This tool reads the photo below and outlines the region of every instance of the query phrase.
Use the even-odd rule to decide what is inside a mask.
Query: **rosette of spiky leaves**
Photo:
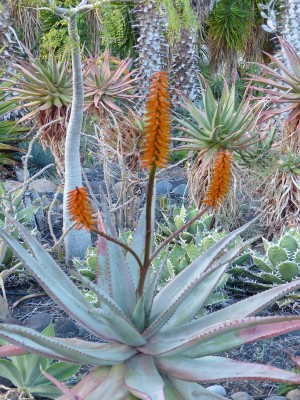
[[[265,94],[265,99],[274,104],[275,107],[264,111],[264,120],[285,113],[289,114],[286,120],[286,128],[287,132],[291,137],[287,144],[295,150],[299,147],[297,135],[290,135],[295,129],[299,131],[300,125],[300,57],[292,46],[282,38],[278,37],[278,39],[286,57],[287,65],[271,54],[265,53],[268,58],[273,62],[273,67],[268,65],[258,64],[262,71],[262,75],[250,75],[252,82],[256,83],[255,89]],[[290,141],[296,140],[296,149],[292,146]]]
[[[101,122],[105,122],[108,120],[110,113],[122,115],[124,111],[121,106],[128,106],[136,96],[133,92],[133,86],[137,79],[132,77],[136,70],[128,71],[132,60],[129,58],[122,60],[111,56],[109,52],[104,52],[103,54],[86,60],[83,66],[84,82],[85,109],[89,112],[94,113],[99,117]]]
[[[262,103],[252,104],[249,97],[244,97],[238,106],[236,105],[235,86],[234,84],[230,90],[224,82],[224,87],[220,101],[215,98],[209,85],[205,84],[202,88],[203,96],[203,108],[201,109],[192,104],[189,100],[184,102],[182,106],[189,114],[176,119],[179,124],[177,128],[184,136],[173,139],[186,143],[175,148],[178,149],[184,149],[197,154],[190,171],[189,178],[189,183],[194,200],[197,205],[202,203],[209,183],[212,171],[212,161],[221,148],[237,152],[244,150],[255,142],[256,138],[251,135],[252,130],[257,121],[259,113],[263,105]]]
[[[72,75],[68,61],[65,57],[58,62],[54,56],[50,56],[48,60],[44,62],[34,58],[29,52],[27,61],[20,61],[16,64],[12,64],[12,68],[18,73],[7,72],[12,78],[4,80],[12,84],[6,91],[19,93],[14,99],[22,103],[16,106],[16,108],[28,108],[32,111],[18,121],[35,120],[39,128],[40,127],[52,121],[61,120],[46,127],[40,137],[41,142],[45,148],[49,147],[59,162],[63,162],[64,155],[64,144],[66,131],[65,124],[66,111],[72,100]]]
[[[245,291],[250,293],[268,289],[268,288],[298,279],[300,275],[300,235],[298,229],[289,228],[285,228],[283,232],[280,236],[275,236],[271,242],[263,238],[264,254],[254,250],[250,252],[252,263],[245,266],[238,262],[233,267],[228,270],[231,277],[229,280],[232,285],[239,288],[243,287]],[[289,301],[299,299],[299,291],[285,298],[280,304],[287,304]]]
[[[236,361],[215,354],[249,342],[278,335],[300,329],[300,316],[255,317],[254,314],[288,293],[300,288],[300,280],[279,286],[195,319],[199,315],[207,298],[221,279],[228,264],[248,243],[241,243],[224,253],[226,246],[246,229],[249,224],[230,233],[197,258],[185,269],[158,291],[157,286],[163,265],[153,275],[148,273],[141,295],[137,295],[140,269],[136,258],[113,241],[106,241],[106,251],[99,254],[100,268],[98,281],[94,283],[81,278],[82,284],[92,290],[99,297],[99,306],[95,307],[89,303],[73,282],[36,239],[30,235],[22,225],[14,221],[23,239],[27,242],[30,252],[26,251],[19,242],[0,229],[1,236],[22,260],[27,269],[48,293],[69,315],[101,341],[89,341],[80,339],[47,337],[29,328],[0,323],[0,336],[14,344],[10,351],[21,351],[18,346],[27,351],[75,364],[87,364],[94,367],[71,391],[56,381],[65,393],[59,400],[74,399],[74,395],[85,400],[111,399],[118,400],[134,399],[169,400],[201,398],[208,400],[221,400],[222,397],[206,390],[200,383],[217,381],[261,379],[300,384],[300,375],[267,365]],[[143,214],[130,246],[139,259],[143,259],[145,236],[149,234],[145,227],[145,220]],[[104,210],[106,233],[116,239],[117,235],[106,206]],[[8,350],[4,355],[9,356]]]

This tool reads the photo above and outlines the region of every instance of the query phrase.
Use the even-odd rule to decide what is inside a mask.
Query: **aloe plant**
[[[26,354],[24,355],[20,355],[12,356],[7,359],[1,358],[0,361],[0,376],[5,378],[11,381],[18,391],[27,397],[33,395],[46,397],[50,399],[55,399],[62,394],[61,390],[56,387],[51,381],[44,376],[44,372],[50,374],[60,381],[66,381],[73,377],[78,371],[81,366],[62,362],[55,362],[51,359],[32,354]],[[42,334],[48,337],[54,336],[54,329],[52,323],[48,327],[43,330]],[[0,353],[3,356],[10,347],[5,341],[1,340]]]
[[[95,368],[89,373],[70,391],[64,388],[65,393],[59,400],[73,399],[75,394],[81,399],[92,400],[101,398],[106,399],[168,399],[195,398],[196,394],[206,399],[222,399],[217,395],[209,392],[197,382],[205,382],[244,379],[262,379],[300,383],[300,375],[273,367],[235,361],[213,354],[256,340],[300,329],[300,318],[296,316],[254,317],[256,313],[287,293],[300,288],[300,280],[282,285],[194,320],[194,316],[202,309],[204,303],[223,275],[229,262],[250,242],[240,243],[224,254],[225,247],[250,225],[248,224],[227,235],[196,259],[157,293],[156,289],[163,266],[153,275],[147,274],[141,295],[137,293],[140,271],[136,257],[143,260],[145,232],[145,221],[143,215],[131,244],[131,252],[125,252],[114,242],[105,240],[105,250],[99,256],[102,267],[99,278],[96,284],[81,277],[81,282],[97,295],[100,306],[96,308],[88,302],[76,286],[36,239],[18,222],[14,222],[31,250],[29,254],[17,240],[1,229],[0,235],[21,259],[26,267],[46,291],[66,312],[98,338],[101,342],[92,342],[76,339],[49,338],[29,328],[4,324],[0,324],[0,336],[27,351],[68,362],[91,365]],[[117,239],[109,214],[105,209],[106,233]]]

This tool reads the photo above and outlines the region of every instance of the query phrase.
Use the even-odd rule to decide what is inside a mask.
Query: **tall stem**
[[[138,286],[137,291],[140,296],[142,296],[146,276],[149,265],[149,259],[151,250],[152,240],[152,208],[154,189],[156,166],[153,166],[149,173],[148,188],[146,204],[146,224],[145,241],[145,245],[144,260],[142,268],[140,270],[140,274]]]
[[[72,57],[73,79],[73,97],[70,118],[67,129],[65,149],[65,175],[64,198],[64,231],[66,231],[71,224],[70,218],[68,214],[67,205],[67,198],[69,191],[74,189],[76,186],[81,187],[82,183],[80,155],[80,139],[82,127],[84,99],[80,44],[80,40],[78,32],[77,21],[77,14],[69,15],[68,27],[69,25],[69,34],[72,39]],[[74,257],[83,258],[87,249],[91,244],[91,237],[89,232],[81,230],[71,230],[65,238],[65,245],[67,264]]]

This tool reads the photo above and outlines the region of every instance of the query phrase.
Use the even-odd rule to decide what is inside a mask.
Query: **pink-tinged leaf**
[[[125,383],[129,391],[136,396],[141,399],[146,400],[165,400],[164,389],[164,382],[156,367],[156,366],[152,357],[144,355],[137,355],[126,362]]]
[[[8,357],[22,355],[28,354],[29,352],[18,346],[10,344],[6,345],[4,345],[0,346],[0,357]]]
[[[177,395],[179,392],[180,396],[179,400],[185,399],[183,400],[224,400],[224,397],[216,394],[207,390],[202,386],[198,383],[185,381],[172,377],[168,377],[171,385],[176,389]],[[174,400],[173,396],[171,399]]]
[[[166,357],[157,359],[157,365],[159,369],[176,378],[188,381],[201,382],[217,382],[241,380],[259,380],[300,384],[300,375],[268,365],[259,364],[236,361],[223,357],[210,356],[194,359],[179,357]]]
[[[143,353],[155,355],[174,355],[183,354],[190,357],[199,357],[230,349],[241,345],[247,343],[279,335],[300,329],[300,317],[289,317],[282,316],[278,317],[251,317],[237,320],[231,319],[221,323],[209,326],[199,331],[195,330],[192,334],[187,334],[184,326],[174,329],[174,331],[160,332],[152,337],[144,347],[140,349]]]
[[[59,389],[60,389],[62,393],[66,396],[66,399],[71,400],[86,400],[80,396],[73,391],[73,390],[69,388],[62,382],[61,382],[57,379],[45,371],[42,370],[43,375],[50,381]]]
[[[102,367],[93,370],[81,379],[80,382],[75,385],[72,389],[72,396],[74,394],[79,396],[78,399],[82,398],[86,400],[89,395],[99,386],[106,380],[112,367]],[[65,394],[58,398],[57,400],[75,400],[71,397],[69,397],[69,394],[65,393]]]
[[[102,375],[102,371],[97,369],[90,373],[77,384],[72,390],[79,394],[86,400],[103,400],[101,399],[122,400],[127,399],[129,395],[128,389],[126,387],[124,383],[124,365],[118,365],[113,367],[109,370],[107,375],[106,370]],[[64,397],[57,399],[60,400],[69,400],[68,398]],[[90,374],[93,374],[91,378],[90,379]]]

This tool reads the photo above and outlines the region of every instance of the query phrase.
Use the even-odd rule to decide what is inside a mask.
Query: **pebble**
[[[290,391],[286,394],[286,398],[289,400],[300,400],[300,389],[295,389]]]
[[[187,196],[188,193],[187,186],[186,184],[181,184],[177,186],[172,190],[172,192],[171,193],[176,196],[181,196],[179,197]]]
[[[227,396],[227,392],[226,392],[225,388],[220,385],[213,385],[206,388],[206,389],[213,393],[218,395],[221,396],[225,397]]]
[[[156,193],[157,195],[170,194],[171,190],[172,192],[173,187],[172,183],[166,180],[161,180],[163,181],[158,182],[156,186]]]
[[[285,396],[279,396],[276,395],[268,397],[267,396],[266,400],[287,400]]]
[[[28,318],[24,325],[30,328],[34,329],[39,332],[43,331],[52,321],[53,318],[51,314],[44,312],[40,312],[33,315]]]
[[[252,396],[250,396],[247,392],[241,391],[242,392],[238,392],[232,395],[231,394],[231,399],[234,400],[254,400]]]

